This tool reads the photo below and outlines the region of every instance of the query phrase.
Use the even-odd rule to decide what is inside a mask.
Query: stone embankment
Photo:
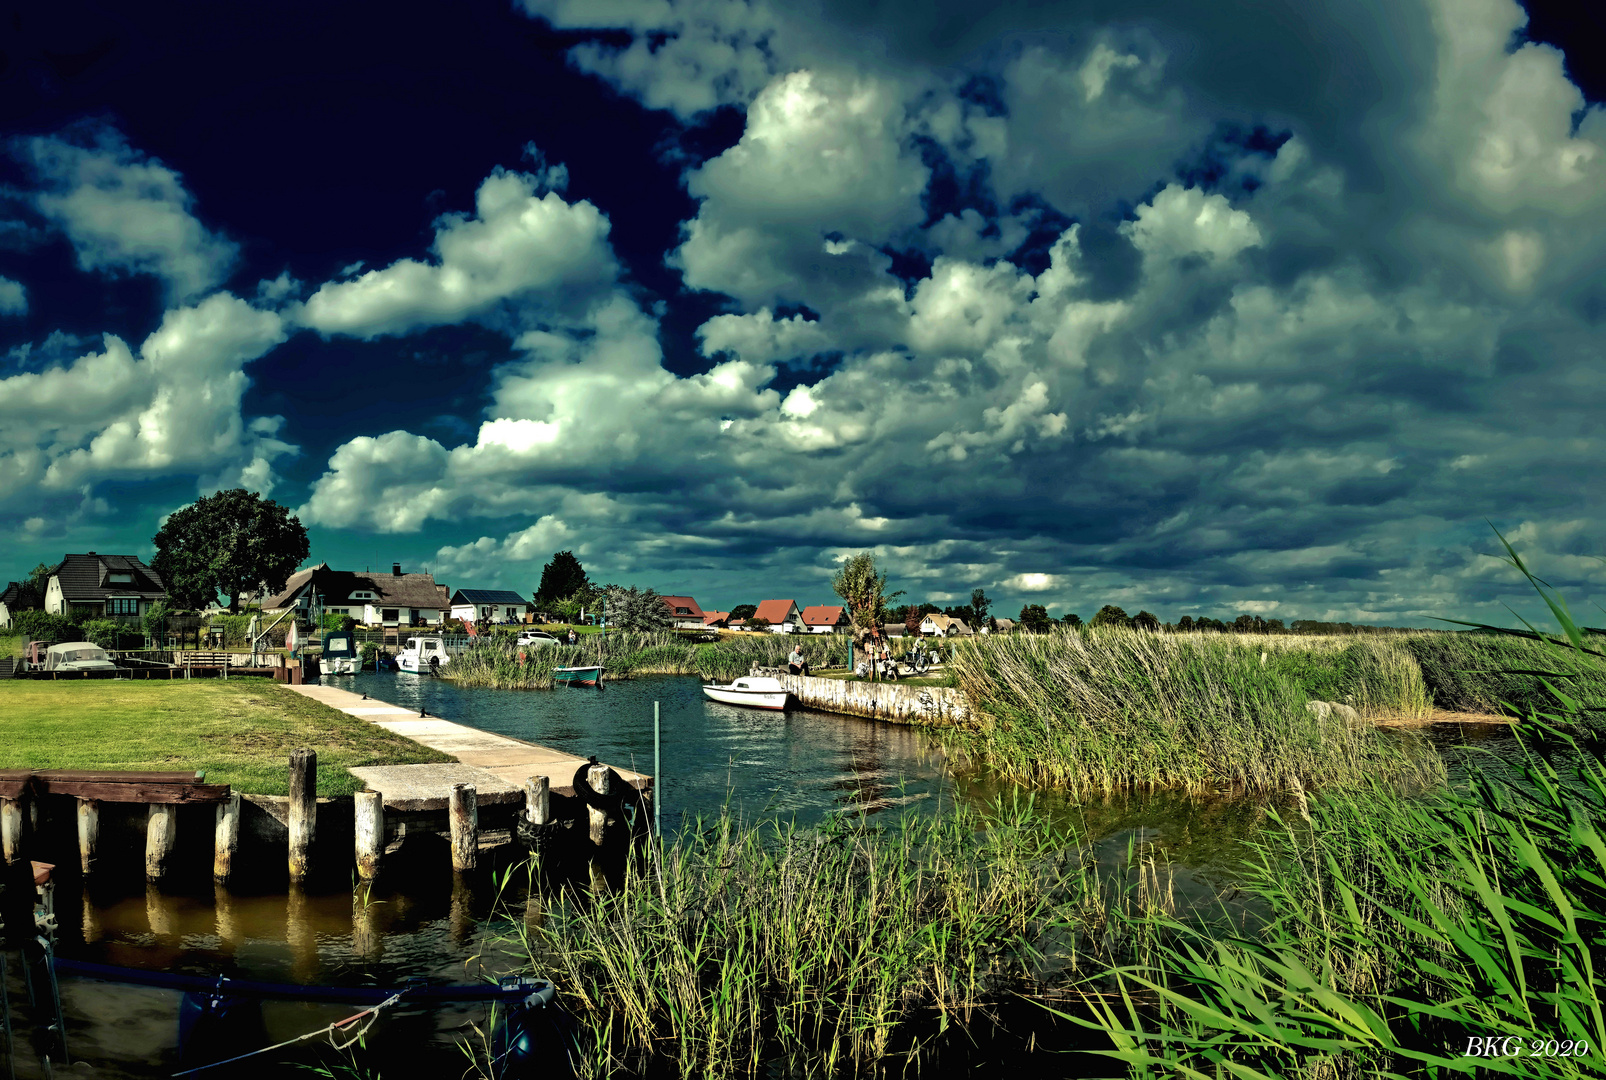
[[[903,724],[949,726],[965,722],[970,718],[969,703],[961,692],[954,688],[904,685],[896,682],[862,682],[793,675],[781,668],[754,667],[750,674],[778,678],[799,705],[809,708]]]

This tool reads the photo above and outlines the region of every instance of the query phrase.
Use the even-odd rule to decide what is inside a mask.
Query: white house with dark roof
[[[313,567],[299,571],[288,579],[284,589],[263,601],[264,611],[280,611],[295,607],[306,613],[317,601],[326,612],[343,611],[363,625],[404,627],[441,624],[449,607],[449,594],[445,585],[437,584],[429,573],[403,573],[400,564],[394,564],[390,574],[331,570],[325,562]]]
[[[144,615],[154,604],[167,598],[167,591],[158,574],[136,557],[124,555],[105,555],[90,552],[81,554],[68,554],[52,572],[46,589],[45,610],[51,613],[71,616],[80,614],[96,618],[136,619]]]
[[[771,632],[778,633],[789,633],[801,625],[801,613],[795,601],[787,599],[767,600],[758,605],[752,618],[764,620],[769,623]]]
[[[3,591],[0,591],[0,628],[9,628],[15,615],[20,611],[32,608],[34,604],[25,604],[23,600],[23,589],[22,584],[14,581],[8,583]]]
[[[508,590],[460,589],[451,596],[449,613],[451,618],[482,625],[487,624],[521,622],[525,613],[534,607],[518,593]]]

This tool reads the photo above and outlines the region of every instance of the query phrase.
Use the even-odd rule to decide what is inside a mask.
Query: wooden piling
[[[551,821],[550,782],[548,776],[532,776],[526,781],[525,788],[526,803],[525,815],[528,822],[539,827],[547,824]]]
[[[289,834],[288,868],[291,882],[301,882],[307,879],[310,867],[310,851],[315,832],[316,816],[316,777],[317,755],[312,749],[298,749],[290,757],[289,772],[288,828]]]
[[[364,791],[356,794],[354,799],[355,819],[355,856],[359,878],[364,881],[372,881],[377,877],[384,845],[383,793],[375,791]]]
[[[588,805],[589,835],[592,843],[599,846],[603,843],[608,822],[607,810]],[[605,796],[610,793],[610,769],[605,763],[590,766],[587,773],[587,779],[592,789],[599,795]]]
[[[241,806],[240,793],[231,791],[228,800],[218,804],[216,811],[214,847],[214,861],[213,874],[215,883],[226,883],[232,872],[232,861],[238,849]]]
[[[89,798],[78,798],[77,803],[77,832],[82,874],[86,877],[91,876],[96,867],[99,827],[99,801]]]
[[[608,822],[607,811],[588,804],[589,836],[592,844],[600,848],[604,841]],[[610,792],[610,771],[608,765],[596,764],[588,769],[587,780],[592,789],[599,795],[607,796]],[[605,892],[608,887],[606,872],[598,853],[593,854],[589,867],[590,884],[594,892]]]
[[[152,882],[159,881],[165,876],[176,841],[177,804],[158,803],[149,805],[147,819],[146,856],[146,878]]]
[[[451,786],[448,800],[449,822],[453,868],[457,872],[472,871],[476,868],[478,844],[477,792],[473,785],[456,783]]]
[[[20,799],[2,799],[0,803],[0,851],[7,866],[19,862],[23,856],[23,830],[24,812]]]

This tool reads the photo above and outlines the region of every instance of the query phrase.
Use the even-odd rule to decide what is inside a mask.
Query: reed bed
[[[929,1062],[940,1033],[967,1024],[977,1009],[1019,992],[1034,992],[1048,971],[1106,970],[1112,961],[1145,955],[1131,934],[1144,925],[1143,912],[1168,903],[1168,884],[1153,863],[1137,859],[1135,880],[1105,881],[1073,837],[1046,828],[1027,802],[980,812],[960,808],[933,818],[908,814],[884,831],[843,819],[811,831],[788,825],[745,826],[727,811],[707,829],[691,829],[661,852],[661,871],[631,877],[618,893],[593,898],[563,893],[545,910],[520,922],[521,944],[533,968],[557,980],[584,1033],[579,1056],[587,1076],[673,1072],[683,1076],[879,1074]],[[1037,948],[1052,927],[1057,955],[1051,959]]]
[[[1095,998],[1095,1026],[1111,1035],[1134,1077],[1198,1075],[1228,1060],[1239,1077],[1376,1077],[1451,1073],[1555,1078],[1599,1076],[1606,1039],[1606,933],[1606,769],[1601,746],[1532,718],[1518,729],[1525,748],[1518,775],[1475,774],[1468,789],[1408,798],[1386,788],[1313,798],[1308,826],[1292,820],[1260,845],[1248,887],[1275,910],[1271,924],[1255,939],[1222,937],[1162,916],[1152,962],[1118,969],[1117,981],[1150,1004]]]
[[[1422,788],[1443,780],[1443,763],[1422,742],[1351,725],[1335,713],[1323,718],[1305,707],[1312,698],[1355,702],[1358,711],[1425,711],[1428,704],[1421,676],[1410,656],[1389,642],[1350,641],[1298,647],[1287,639],[1204,634],[1169,635],[1104,629],[1039,635],[1003,635],[965,642],[954,649],[952,667],[973,708],[971,722],[948,733],[951,745],[1010,779],[1065,787],[1079,795],[1147,787],[1268,792],[1357,785],[1374,776]]]
[[[1559,639],[1532,638],[1507,634],[1457,632],[1413,635],[1399,641],[1418,663],[1436,704],[1443,709],[1479,713],[1509,713],[1513,715],[1553,711],[1560,703],[1544,681],[1576,699],[1587,711],[1606,709],[1606,662],[1593,653],[1558,647]]]
[[[753,634],[700,645],[671,632],[589,635],[576,646],[562,644],[520,649],[510,634],[477,638],[442,673],[463,685],[510,689],[540,689],[554,686],[554,667],[603,664],[605,679],[622,679],[646,675],[693,675],[723,683],[747,674],[754,663],[770,667],[784,666],[793,646],[801,648],[811,667],[820,668],[845,661],[846,646],[842,638],[824,635]]]

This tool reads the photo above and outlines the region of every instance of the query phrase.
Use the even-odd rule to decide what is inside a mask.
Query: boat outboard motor
[[[182,997],[178,1014],[179,1034],[178,1043],[181,1068],[190,1069],[227,1060],[269,1044],[263,1021],[260,999],[217,992],[209,993],[189,992]]]
[[[491,1057],[496,1080],[532,1080],[536,1077],[570,1080],[575,1076],[574,1056],[578,1051],[574,1021],[557,1002],[555,988],[548,981],[511,975],[498,981],[503,989],[529,990],[523,1000],[508,1005],[492,1036]]]

